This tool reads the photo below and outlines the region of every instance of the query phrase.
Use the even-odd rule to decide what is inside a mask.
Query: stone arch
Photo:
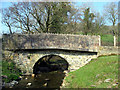
[[[41,55],[38,60],[34,63],[33,68],[33,73],[37,72],[36,71],[37,66],[41,61],[42,60],[44,59],[45,61],[45,59],[49,61],[46,61],[50,63],[50,61],[49,60],[53,57],[57,56],[57,57],[61,58],[62,62],[63,60],[66,66],[65,70],[68,70],[69,64],[67,60],[62,56],[58,54],[44,54],[46,55]],[[48,68],[44,68],[44,70],[48,71],[47,70],[49,71],[49,66]],[[46,67],[44,65],[42,66],[41,64],[41,67]],[[44,64],[45,64],[45,63],[44,62]],[[63,68],[63,70],[64,70],[64,69]]]
[[[24,53],[24,51],[16,53],[15,52],[14,58],[14,62],[15,62],[18,67],[19,65],[19,67],[23,74],[28,75],[33,73],[33,68],[36,62],[41,58],[47,55],[55,55],[59,56],[67,61],[69,65],[68,69],[70,72],[78,69],[83,66],[91,60],[91,58],[95,58],[97,57],[96,53],[93,53],[91,54],[87,52],[87,53],[76,52],[72,52],[71,50],[71,52],[56,50],[41,50],[43,51],[38,51],[32,52],[32,51],[30,52],[26,51]]]

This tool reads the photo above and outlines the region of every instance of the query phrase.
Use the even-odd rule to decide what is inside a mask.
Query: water
[[[65,76],[65,74],[61,71],[54,71],[52,72],[42,73],[37,75],[36,77],[28,76],[24,76],[22,80],[18,82],[20,83],[19,84],[14,86],[13,88],[60,88],[61,85]],[[31,83],[31,85],[29,86],[26,84]]]

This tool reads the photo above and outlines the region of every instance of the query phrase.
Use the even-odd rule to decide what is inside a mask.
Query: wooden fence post
[[[114,47],[116,47],[116,36],[114,36]]]
[[[99,34],[99,46],[101,46],[101,36]]]

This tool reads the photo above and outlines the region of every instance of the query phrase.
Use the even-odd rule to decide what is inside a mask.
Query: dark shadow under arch
[[[61,71],[68,70],[69,63],[68,65],[68,63],[65,59],[58,55],[54,55],[52,54],[50,55],[46,55],[39,59],[35,64],[33,68],[33,73],[36,74],[42,73],[45,72],[57,71],[60,70]]]

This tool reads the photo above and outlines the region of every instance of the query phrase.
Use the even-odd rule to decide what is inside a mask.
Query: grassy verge
[[[17,80],[18,78],[21,74],[20,70],[19,70],[11,60],[9,61],[3,60],[2,63],[2,76],[3,76],[5,77],[1,79],[5,82],[9,82],[13,80]]]
[[[98,58],[93,60],[88,64],[85,66],[80,68],[79,70],[69,73],[65,80],[66,83],[66,87],[69,88],[115,88],[119,86],[117,85],[113,85],[116,84],[118,81],[118,57],[117,55],[114,55],[110,56],[104,56],[98,57]],[[105,82],[106,79],[110,79],[110,81],[109,82]]]

